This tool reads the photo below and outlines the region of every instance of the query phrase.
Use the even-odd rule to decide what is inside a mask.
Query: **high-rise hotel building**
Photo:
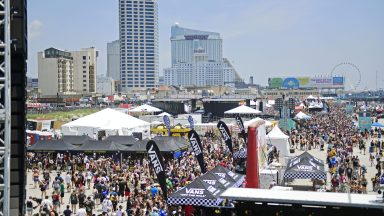
[[[223,41],[219,33],[196,30],[181,27],[177,24],[171,27],[171,59],[172,67],[164,69],[164,82],[166,85],[187,86],[206,86],[225,85],[223,84],[234,82],[238,75],[228,60],[223,58],[222,47],[222,43]]]
[[[119,30],[120,52],[120,78],[121,88],[122,92],[134,89],[143,89],[154,88],[158,86],[158,73],[159,67],[158,58],[158,9],[157,0],[119,0]]]
[[[96,81],[97,67],[96,69],[98,53],[94,47],[84,48],[79,51],[73,51],[71,52],[58,49],[52,47],[38,53],[38,75],[39,81],[38,85],[42,96],[52,96],[70,94],[89,94],[96,93]]]

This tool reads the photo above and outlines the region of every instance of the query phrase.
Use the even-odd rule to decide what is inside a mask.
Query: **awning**
[[[170,205],[190,205],[210,207],[217,207],[221,203],[223,199],[219,198],[219,196],[223,191],[223,190],[215,187],[205,182],[201,178],[197,178],[188,185],[175,192],[168,197],[167,202]]]

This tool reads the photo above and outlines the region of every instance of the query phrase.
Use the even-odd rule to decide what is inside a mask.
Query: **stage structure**
[[[10,212],[10,176],[11,172],[10,163],[11,154],[10,150],[11,134],[11,80],[10,65],[11,61],[10,48],[10,0],[0,0],[0,89],[1,93],[0,98],[0,211],[5,216],[11,215]]]

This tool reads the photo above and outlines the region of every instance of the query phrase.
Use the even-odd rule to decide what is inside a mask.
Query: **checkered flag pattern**
[[[246,149],[242,149],[238,151],[233,154],[233,159],[242,159],[240,158],[244,159],[247,158],[247,153]]]
[[[287,172],[285,173],[284,174],[284,178],[291,179],[317,179],[321,180],[322,179],[326,179],[326,173],[322,173],[306,172]]]
[[[170,205],[192,205],[199,206],[214,207],[219,206],[219,205],[222,201],[222,199],[205,199],[187,198],[182,198],[170,197],[167,199],[167,203]]]

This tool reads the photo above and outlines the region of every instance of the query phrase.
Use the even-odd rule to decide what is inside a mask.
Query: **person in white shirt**
[[[48,195],[47,197],[46,195],[44,201],[43,199],[40,205],[40,207],[41,211],[46,212],[51,211],[49,210],[53,209],[53,205],[52,201],[48,199]]]
[[[110,212],[112,208],[112,203],[110,199],[110,198],[109,194],[103,201],[102,206],[102,211],[106,213]]]
[[[123,209],[122,205],[119,205],[119,208],[116,212],[116,216],[126,216],[126,214]]]
[[[83,205],[80,205],[79,208],[76,213],[76,216],[87,216],[86,210]]]
[[[65,177],[65,181],[67,185],[67,191],[70,192],[71,190],[72,177],[68,171],[67,174]]]

